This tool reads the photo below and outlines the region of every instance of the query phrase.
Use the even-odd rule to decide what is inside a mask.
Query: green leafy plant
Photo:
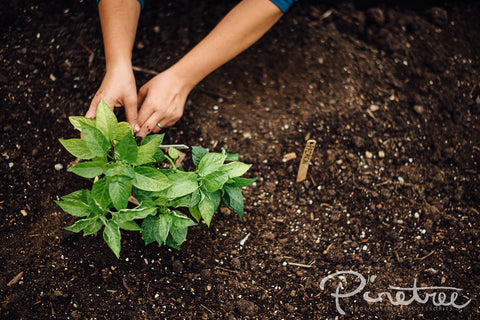
[[[228,154],[224,148],[221,153],[210,152],[203,147],[192,147],[192,160],[197,170],[188,172],[174,165],[180,151],[171,147],[166,154],[159,147],[163,139],[163,134],[154,134],[146,137],[138,145],[130,125],[126,122],[118,122],[116,117],[108,105],[103,101],[98,106],[96,119],[91,119],[80,116],[69,117],[71,124],[82,133],[84,139],[58,139],[66,150],[76,157],[85,160],[70,167],[68,171],[93,180],[92,189],[82,189],[64,196],[56,203],[66,212],[81,219],[65,229],[75,232],[83,231],[83,235],[90,235],[103,229],[103,238],[118,259],[121,248],[121,230],[136,231],[141,232],[146,245],[155,242],[179,249],[186,238],[188,227],[195,225],[202,220],[209,226],[216,211],[222,201],[243,218],[244,204],[241,188],[247,186],[256,180],[241,177],[252,166],[238,161],[238,154]]]

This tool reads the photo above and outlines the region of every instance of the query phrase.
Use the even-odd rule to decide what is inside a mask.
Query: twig
[[[81,41],[77,41],[77,43],[89,53],[88,66],[90,67],[93,61],[95,54],[91,49],[82,42]]]
[[[435,254],[435,250],[433,250],[433,251],[426,255],[426,256],[419,258],[414,258],[414,260],[423,260],[427,258],[433,254],[434,252]]]
[[[236,273],[238,274],[239,272],[235,270],[232,270],[224,268],[217,266],[214,268],[227,272]]]
[[[15,284],[21,279],[23,275],[23,271],[21,272],[15,276],[12,280],[7,283],[8,288],[9,287]]]
[[[175,163],[175,167],[180,167],[183,163],[184,160],[186,156],[186,153],[182,153],[184,152],[179,151],[179,157],[176,159]]]
[[[87,51],[90,55],[94,54],[94,52],[87,46],[82,42],[81,41],[77,41],[78,44]]]
[[[203,89],[201,89],[197,91],[200,93],[202,93],[207,95],[212,96],[218,99],[219,98],[221,98],[225,100],[229,100],[233,98],[223,95],[219,93],[214,92]]]
[[[213,315],[215,314],[213,311],[202,304],[200,304],[200,306],[209,312]]]
[[[144,68],[136,66],[132,66],[132,69],[135,71],[141,72],[149,74],[156,75],[160,73],[154,70]]]
[[[381,186],[389,184],[397,185],[401,185],[414,187],[418,187],[418,185],[416,184],[405,182],[399,182],[390,180],[386,180],[388,181],[385,181],[376,185],[377,186]]]
[[[308,268],[312,268],[313,266],[314,265],[309,265],[298,263],[290,262],[286,262],[290,265],[299,267]]]
[[[134,294],[130,288],[128,286],[126,282],[126,279],[124,278],[122,278],[122,281],[123,285],[127,290],[130,294]]]
[[[473,211],[478,215],[480,215],[480,214],[476,209],[472,208],[470,209]]]
[[[332,246],[334,245],[333,241],[330,245],[329,244],[325,250],[324,250],[323,254],[327,254]]]

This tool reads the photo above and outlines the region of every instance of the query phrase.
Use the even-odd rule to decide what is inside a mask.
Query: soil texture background
[[[480,259],[479,225],[480,217],[480,2],[299,1],[259,42],[205,79],[190,94],[183,118],[173,127],[167,129],[165,142],[204,146],[218,152],[223,147],[240,155],[240,160],[254,165],[247,176],[260,178],[244,190],[246,213],[243,219],[223,207],[218,210],[209,229],[203,223],[192,228],[180,251],[154,245],[145,246],[140,234],[123,232],[121,259],[116,259],[99,234],[86,237],[63,230],[75,221],[52,201],[91,183],[65,171],[72,158],[57,141],[77,136],[67,116],[84,114],[104,74],[103,44],[95,1],[80,0],[10,1],[1,7],[0,68],[0,166],[2,174],[0,189],[0,319],[479,319]],[[162,72],[198,43],[234,5],[236,1],[148,1],[141,15],[132,63],[140,68]],[[398,293],[393,287],[416,287],[443,287],[421,291],[420,295],[430,297],[426,303],[414,302],[407,306],[394,305],[383,292]],[[296,172],[307,139],[317,142],[306,180],[296,184]],[[351,292],[362,285],[360,274],[368,281],[359,293],[340,299],[337,308],[333,294]],[[136,72],[138,88],[154,75],[141,71]],[[371,297],[383,297],[383,302],[367,303],[363,295],[368,290]],[[467,306],[433,308],[441,300]],[[359,274],[342,274],[321,283],[328,275],[350,270]],[[296,158],[284,159],[291,152]]]

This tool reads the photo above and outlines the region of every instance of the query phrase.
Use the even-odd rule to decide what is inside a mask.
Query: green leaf
[[[197,168],[199,164],[204,155],[208,153],[208,150],[202,147],[198,146],[193,146],[192,149],[192,159],[196,167],[197,165]]]
[[[84,189],[80,190],[78,190],[71,193],[67,195],[62,196],[61,199],[67,201],[74,201],[83,202],[82,195]],[[88,191],[87,189],[86,191]]]
[[[227,164],[226,164],[219,168],[219,171],[223,172],[227,174],[229,178],[232,178],[241,176],[247,172],[252,165],[243,163],[241,162],[232,162]]]
[[[157,153],[160,142],[163,137],[162,135],[158,135],[145,144],[141,145],[138,149],[138,153],[137,158],[134,164],[138,166],[144,164],[151,163],[155,162],[155,158],[154,158]]]
[[[156,239],[160,246],[161,245],[165,242],[168,236],[170,229],[172,225],[172,215],[169,213],[165,213],[158,216],[157,217],[156,223],[157,229]]]
[[[81,159],[91,159],[96,156],[95,155],[88,147],[84,139],[78,139],[74,138],[76,139],[69,139],[65,140],[63,139],[59,139],[59,142],[63,145],[66,150],[74,156]]]
[[[132,188],[133,192],[133,193],[136,199],[145,206],[150,206],[150,204],[154,202],[154,199],[153,192],[149,191],[142,190],[134,187]]]
[[[126,183],[117,181],[115,182],[109,182],[108,185],[109,194],[110,198],[113,203],[114,207],[118,210],[125,209],[128,204],[128,200],[131,194],[132,184],[128,182]]]
[[[177,243],[176,243],[171,234],[169,234],[165,243],[168,246],[177,250],[180,250],[180,245]]]
[[[123,209],[119,210],[119,212],[114,215],[114,219],[117,223],[121,223],[138,219],[143,219],[149,216],[155,215],[157,212],[157,208],[155,207],[143,207],[140,205],[136,207],[131,209]]]
[[[87,146],[92,153],[97,157],[101,157],[105,156],[111,147],[110,143],[99,129],[91,126],[86,125],[82,127],[82,132],[84,140]]]
[[[199,209],[199,205],[197,204],[189,208],[189,211],[192,216],[194,217],[197,222],[201,222],[200,221],[202,217],[202,216]]]
[[[99,160],[95,161],[82,162],[77,164],[66,170],[69,172],[72,172],[82,177],[87,178],[93,178],[102,174],[103,172],[103,168],[106,162]]]
[[[168,150],[168,155],[174,160],[176,160],[179,156],[179,152],[176,148],[170,147]]]
[[[200,214],[205,221],[208,227],[209,226],[215,211],[213,202],[212,201],[209,196],[204,195],[198,205],[198,210]]]
[[[118,143],[115,144],[115,151],[116,157],[117,155],[120,160],[124,160],[130,163],[134,163],[136,161],[138,153],[138,147],[134,136],[132,132],[128,132]]]
[[[95,223],[95,221],[98,219],[95,217],[93,218],[82,219],[77,221],[72,225],[68,227],[64,228],[67,230],[72,232],[77,233],[81,231],[90,225],[90,224]]]
[[[150,142],[150,141],[158,139],[160,136],[158,143],[161,144],[164,138],[164,133],[160,134],[151,134],[147,136],[141,140],[140,145],[142,146]]]
[[[203,180],[203,184],[205,188],[208,192],[213,192],[218,190],[221,189],[224,184],[228,181],[229,177],[227,173],[220,171],[216,171],[207,175]]]
[[[129,231],[140,231],[143,229],[134,221],[124,221],[126,222],[119,223],[117,222],[118,225],[120,229],[121,229]]]
[[[83,125],[87,125],[95,127],[96,125],[96,121],[95,119],[87,118],[83,116],[71,116],[70,115],[69,120],[71,123],[76,129],[81,131]]]
[[[169,187],[159,193],[155,196],[171,199],[179,198],[186,195],[191,193],[197,190],[198,188],[197,174],[194,172],[187,172],[179,171],[175,173],[168,176],[168,179],[170,183]]]
[[[143,220],[142,225],[142,236],[146,245],[147,245],[156,241],[156,232],[157,228],[156,223],[157,217],[153,216],[148,216]]]
[[[240,189],[231,185],[227,184],[225,184],[223,189],[224,191],[223,195],[223,199],[226,205],[237,213],[241,217],[243,217],[244,206],[244,202],[242,193]]]
[[[196,223],[192,220],[178,211],[174,211],[172,216],[172,224],[170,230],[170,235],[171,233],[173,239],[176,243],[176,244],[180,245],[185,241],[188,230],[188,227],[196,225]]]
[[[123,137],[129,133],[133,133],[133,130],[131,126],[128,122],[122,122],[118,123],[118,132],[116,138],[115,136],[115,140],[119,140],[123,139]]]
[[[234,177],[236,178],[232,178],[228,183],[229,183],[233,186],[238,188],[242,188],[247,186],[251,184],[257,180],[257,178],[246,178]]]
[[[160,134],[152,134],[147,136],[142,140],[141,141],[140,145],[142,146],[146,144],[154,139],[156,139],[160,136],[160,140],[158,142],[159,146],[162,142],[164,137],[164,133]],[[153,156],[154,162],[157,163],[161,162],[166,159],[163,150],[157,147],[154,155]]]
[[[93,195],[90,193],[88,193],[87,196],[88,197],[87,202],[91,211],[91,215],[90,213],[88,217],[103,216],[105,216],[106,212],[104,208],[103,209],[98,201],[99,200],[94,199]]]
[[[103,223],[102,220],[97,217],[95,218],[91,218],[91,223],[89,224],[83,229],[84,235],[85,236],[96,233],[97,232],[103,227]]]
[[[134,169],[130,166],[121,162],[111,162],[106,165],[105,176],[108,178],[112,178],[108,181],[131,181],[135,178],[135,173]]]
[[[108,141],[114,140],[118,134],[118,122],[116,117],[114,113],[107,103],[102,99],[97,108],[96,115],[96,128],[103,133],[103,134]]]
[[[222,154],[226,154],[227,156],[226,161],[237,161],[239,157],[239,154],[237,153],[233,154],[229,153],[226,152],[227,148],[225,147],[223,148],[222,149]]]
[[[97,205],[103,210],[107,209],[111,203],[111,199],[109,194],[109,190],[108,183],[105,179],[102,179],[97,181],[93,184],[91,194],[92,198],[96,201]]]
[[[169,207],[175,207],[173,208],[182,207],[192,207],[196,205],[200,202],[201,198],[200,192],[199,189],[198,189],[193,192],[184,196],[177,198],[173,199],[166,204]]]
[[[74,200],[76,201],[73,200],[69,201],[55,201],[55,203],[59,205],[64,211],[74,216],[80,217],[84,217],[88,216],[91,211],[88,205],[80,201]]]
[[[204,189],[202,190],[207,197],[209,197],[212,202],[214,207],[214,211],[216,211],[218,208],[221,201],[221,192],[222,191],[218,190],[214,192],[208,192]]]
[[[199,165],[198,166],[198,172],[201,176],[205,176],[213,172],[218,170],[223,164],[227,156],[219,153],[206,153],[200,161]]]
[[[114,253],[118,259],[120,257],[121,243],[121,236],[119,227],[115,221],[111,220],[107,220],[103,234],[104,239],[107,244]]]
[[[137,188],[148,191],[160,191],[167,188],[171,185],[170,180],[162,173],[158,169],[150,167],[134,167],[135,173],[135,177],[133,181],[133,185]]]

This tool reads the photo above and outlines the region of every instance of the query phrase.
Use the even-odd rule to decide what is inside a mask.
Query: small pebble
[[[415,112],[419,114],[423,114],[425,111],[424,107],[421,105],[415,105],[414,108]]]
[[[55,81],[56,81],[56,77],[52,74],[50,74],[50,80]]]
[[[19,212],[21,212],[22,216],[24,216],[24,217],[28,215],[27,211],[24,209],[23,209]]]
[[[370,105],[369,109],[370,111],[374,112],[379,110],[379,106],[377,105],[371,104],[373,105]]]
[[[12,168],[14,165],[14,163],[12,162],[9,163],[9,168]]]
[[[40,151],[36,148],[32,150],[32,156],[37,156],[39,152]]]
[[[366,151],[365,154],[366,158],[369,159],[373,158],[373,153],[369,151]]]
[[[57,163],[57,165],[56,163],[54,167],[55,169],[55,170],[59,171],[63,169],[63,165],[59,163]]]
[[[382,150],[381,149],[378,153],[379,158],[384,158],[385,156],[385,152]]]

